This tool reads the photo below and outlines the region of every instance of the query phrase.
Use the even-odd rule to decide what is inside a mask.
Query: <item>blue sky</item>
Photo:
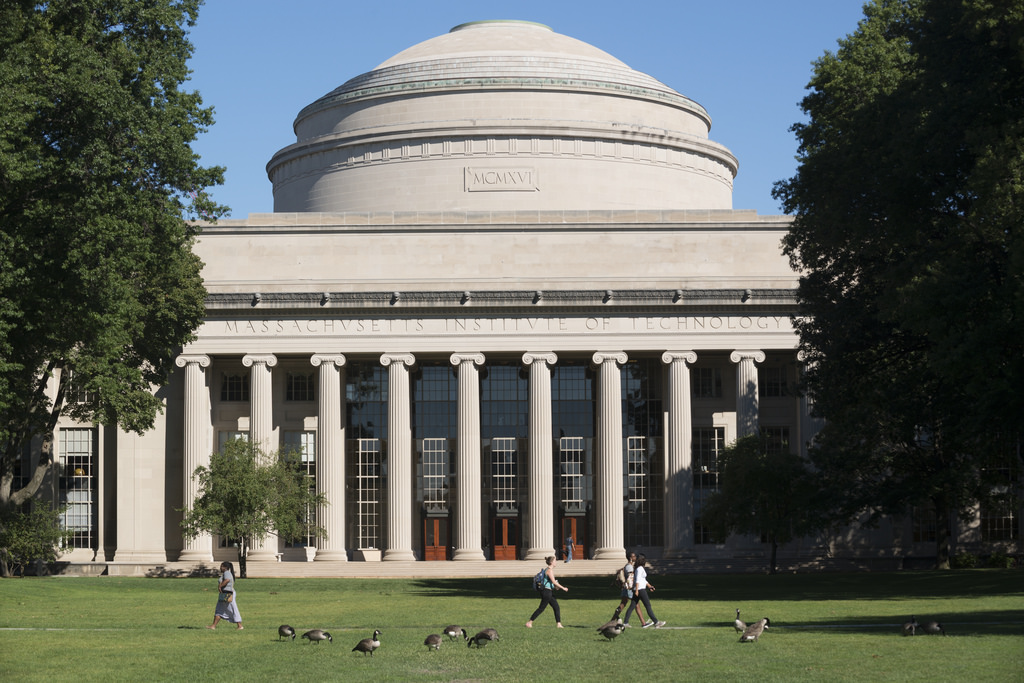
[[[231,218],[273,211],[272,189],[264,168],[274,152],[295,141],[291,125],[300,109],[352,77],[364,73],[405,48],[441,34],[462,23],[490,19],[518,19],[544,23],[557,32],[588,42],[700,103],[712,116],[711,139],[728,147],[740,160],[732,206],[768,215],[781,213],[771,194],[772,183],[794,173],[796,145],[790,126],[803,117],[799,108],[816,59],[837,47],[837,40],[853,32],[863,14],[863,0],[680,0],[622,2],[561,0],[505,2],[442,0],[351,2],[343,0],[208,0],[190,37],[196,49],[190,64],[194,74],[187,88],[200,91],[206,105],[214,106],[216,123],[194,146],[204,165],[226,166],[226,183],[212,191],[215,200],[232,208]]]

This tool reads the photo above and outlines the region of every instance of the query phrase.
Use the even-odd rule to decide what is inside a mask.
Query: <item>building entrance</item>
[[[494,517],[492,521],[492,534],[494,553],[493,560],[516,560],[517,556],[519,537],[519,520],[515,517]]]
[[[444,561],[448,559],[448,541],[450,533],[450,520],[446,517],[427,517],[424,521],[424,561]]]
[[[562,553],[562,560],[568,559],[568,539],[572,538],[574,543],[573,552],[573,559],[586,559],[586,518],[583,514],[578,516],[567,516],[562,518],[562,532],[560,541],[559,541]]]

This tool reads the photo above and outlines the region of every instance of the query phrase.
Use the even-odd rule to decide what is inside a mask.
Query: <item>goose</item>
[[[439,650],[440,645],[442,642],[442,636],[437,634],[430,634],[425,638],[424,645],[428,647],[428,651],[432,649],[436,651]]]
[[[740,642],[756,642],[765,629],[769,628],[770,622],[770,618],[762,618],[762,619],[746,627],[741,636]]]
[[[477,633],[474,637],[470,638],[466,646],[471,648],[474,644],[478,648],[484,647],[488,642],[500,640],[495,629],[489,628]]]
[[[624,631],[624,625],[621,619],[616,619],[616,620],[608,622],[596,630],[609,640],[613,639],[619,635]]]
[[[304,633],[301,637],[310,641],[318,644],[325,639],[329,642],[333,642],[333,638],[329,632],[319,629],[314,629]]]
[[[378,648],[381,644],[378,637],[382,632],[378,630],[375,630],[372,637],[363,639],[356,644],[352,651],[360,651],[364,653],[364,655],[369,654],[373,657],[373,651]]]
[[[294,641],[296,634],[294,628],[289,625],[281,625],[279,628],[279,640],[283,638],[290,638]]]
[[[940,622],[934,621],[924,623],[920,628],[925,634],[940,634],[945,635],[944,627]]]
[[[902,632],[904,636],[912,636],[916,635],[916,631],[918,627],[918,622],[916,621],[916,617],[912,615],[911,620],[907,622],[902,625]]]
[[[449,637],[450,641],[461,635],[465,641],[468,637],[465,629],[457,625],[449,625],[444,628],[443,634]]]
[[[736,608],[736,617],[734,621],[734,627],[737,632],[742,633],[747,627],[746,623],[740,619],[740,610]]]

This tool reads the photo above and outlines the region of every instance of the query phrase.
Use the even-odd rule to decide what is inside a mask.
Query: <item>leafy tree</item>
[[[933,506],[940,520],[936,549],[939,567],[948,567],[950,541],[947,521],[954,512],[962,516],[1011,483],[1021,470],[1019,448],[1024,376],[1024,196],[1024,3],[980,0],[872,0],[856,31],[817,61],[802,108],[808,119],[792,127],[800,143],[796,175],[777,184],[773,193],[795,220],[782,246],[801,275],[798,294],[801,315],[796,322],[808,367],[806,382],[818,414],[829,421],[812,450],[838,520],[876,523],[881,515],[905,513],[912,505]]]
[[[35,562],[52,562],[57,559],[58,549],[69,541],[71,532],[61,527],[62,510],[42,505],[36,507],[29,512],[9,509],[0,509],[0,576],[8,577],[17,574],[23,575],[28,566]]]
[[[819,515],[818,488],[811,471],[801,457],[779,448],[763,436],[752,435],[742,437],[724,449],[719,457],[720,489],[710,496],[701,511],[701,522],[709,528],[716,539],[723,542],[730,534],[744,534],[764,537],[770,545],[769,572],[776,573],[778,547],[799,537],[812,534],[826,527],[827,519]]]
[[[326,539],[326,531],[312,520],[309,512],[327,503],[325,496],[312,490],[308,476],[299,468],[296,455],[287,452],[271,456],[266,455],[256,446],[239,438],[227,443],[223,453],[213,453],[209,467],[198,467],[193,475],[199,485],[199,493],[191,509],[185,510],[182,525],[186,538],[194,538],[204,532],[235,539],[237,543],[240,575],[245,577],[245,561],[248,550],[253,544],[262,542],[272,534],[287,539],[314,535]]]
[[[166,383],[177,350],[191,339],[205,312],[201,263],[191,250],[197,228],[188,220],[199,215],[212,220],[224,211],[205,194],[205,188],[222,182],[222,168],[202,168],[189,144],[214,121],[198,94],[180,89],[190,73],[185,64],[192,52],[186,31],[196,20],[200,0],[51,0],[47,2],[13,0],[0,4],[0,511],[15,511],[35,494],[52,466],[53,434],[60,414],[141,433],[152,426],[161,401],[152,388]],[[41,440],[42,454],[34,468],[21,472],[19,462],[33,437]]]

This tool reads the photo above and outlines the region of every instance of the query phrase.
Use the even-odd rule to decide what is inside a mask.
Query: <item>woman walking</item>
[[[234,587],[233,566],[231,562],[224,562],[219,566],[222,573],[218,586],[218,600],[212,625],[205,626],[207,629],[214,630],[222,618],[237,625],[237,630],[243,630],[242,620],[237,605],[237,598]]]
[[[553,594],[556,588],[568,592],[568,588],[561,585],[557,580],[554,573],[554,568],[556,561],[555,556],[549,556],[545,558],[547,566],[542,582],[541,601],[538,607],[525,625],[528,628],[532,628],[533,622],[544,610],[549,603],[552,607],[556,621],[557,628],[563,628],[560,617],[560,608],[556,599]]]
[[[642,602],[647,612],[649,620],[642,628],[646,628],[652,625],[656,628],[661,628],[666,622],[658,621],[651,607],[648,590],[652,591],[656,588],[648,581],[646,567],[646,556],[642,553],[637,556],[634,566],[634,594],[624,622],[627,626],[634,608],[640,614],[638,602]]]

